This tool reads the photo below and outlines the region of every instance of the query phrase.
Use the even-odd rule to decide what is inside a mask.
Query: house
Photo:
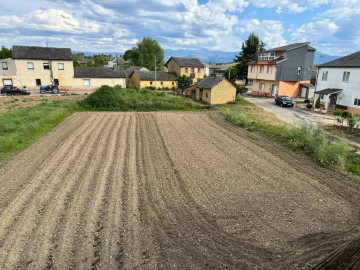
[[[126,88],[126,75],[124,71],[119,70],[115,70],[108,68],[86,67],[76,67],[74,71],[74,76],[72,86],[68,89],[79,89],[94,90],[104,85],[114,86],[119,85],[124,88]]]
[[[12,58],[3,59],[1,60],[0,75],[0,79],[3,85],[15,85],[19,87],[23,87],[25,86],[29,89],[38,89],[40,85],[44,85],[53,83],[59,85],[67,87],[72,85],[74,70],[71,50],[67,48],[35,47],[36,46],[13,46],[12,51]]]
[[[360,114],[360,51],[355,53],[345,56],[329,62],[319,65],[318,75],[315,94],[315,100],[320,96],[322,105],[329,110],[336,108],[345,109],[356,114]]]
[[[204,64],[197,58],[192,58],[176,57],[172,56],[165,64],[165,68],[166,67],[169,73],[173,73],[177,76],[187,75],[188,76],[193,80],[193,84],[203,79],[204,77]]]
[[[223,76],[223,75],[228,68],[225,66],[214,63],[208,62],[209,63],[204,63],[205,69],[204,67],[204,72],[206,76],[211,76],[209,75],[216,74],[218,76]]]
[[[161,88],[170,89],[176,86],[176,82],[175,81],[176,77],[173,74],[161,71],[145,71],[135,70],[130,74],[129,78],[129,82],[128,86],[131,87],[136,87],[142,89],[142,88],[153,87],[156,89]]]
[[[311,88],[310,84],[314,55],[316,49],[312,47],[307,43],[297,43],[271,49],[259,53],[256,60],[248,63],[248,78],[251,82],[252,86],[252,94],[267,96],[286,95],[292,97],[297,97],[301,95],[302,88],[303,86]]]
[[[197,84],[195,88],[191,87],[189,91],[191,92],[190,97],[195,100],[203,101],[212,105],[219,104],[225,104],[229,102],[235,101],[236,95],[236,86],[230,81],[223,77],[219,77],[215,75],[207,77]]]
[[[129,61],[125,61],[122,57],[116,57],[112,59],[111,59],[106,66],[107,67],[114,69],[118,69],[124,66],[129,64]]]
[[[127,78],[126,79],[126,84],[127,86],[131,85],[130,80],[130,76],[134,70],[145,71],[151,71],[145,67],[136,66],[132,66],[124,70],[126,74]]]

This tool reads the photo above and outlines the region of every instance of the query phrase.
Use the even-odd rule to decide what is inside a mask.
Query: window
[[[43,63],[43,66],[44,70],[49,70],[50,68],[49,63]]]
[[[324,71],[322,74],[322,81],[327,81],[328,75],[328,71]]]
[[[12,86],[13,85],[12,80],[13,79],[3,79],[3,85],[6,86]]]
[[[2,62],[2,69],[4,70],[8,70],[8,66],[7,62]]]
[[[251,73],[254,73],[255,71],[255,66],[252,65],[251,68]]]
[[[172,81],[172,85],[175,85],[174,81],[173,83]]]
[[[154,82],[150,81],[150,85],[153,85],[153,83]]]
[[[160,83],[162,87],[163,83],[163,82]]]
[[[297,74],[300,75],[301,73],[301,67],[298,67],[297,70]]]
[[[62,63],[58,63],[58,70],[64,70],[64,64]]]
[[[324,99],[325,95],[326,94],[320,94],[320,99]]]
[[[187,75],[188,71],[188,68],[185,68],[185,72]]]
[[[264,91],[265,85],[264,83],[260,83],[260,91]]]
[[[272,66],[267,66],[267,73],[270,74],[272,73]]]
[[[194,73],[194,68],[191,68],[191,73]]]
[[[36,79],[36,86],[41,86],[41,79]]]
[[[354,103],[355,106],[360,106],[360,97],[359,99],[355,98]]]
[[[263,73],[264,69],[264,66],[260,66],[260,72],[258,73]]]
[[[197,70],[198,73],[201,73],[201,69],[199,67]]]
[[[58,86],[59,84],[59,80],[58,79],[54,79],[54,84]]]
[[[344,70],[343,77],[342,81],[345,82],[349,82],[349,80],[350,72],[345,71]]]
[[[34,65],[33,62],[27,62],[27,67],[29,70],[33,70],[34,69]]]
[[[205,93],[205,97],[208,97],[208,93]]]
[[[90,79],[83,79],[83,86],[90,86]]]

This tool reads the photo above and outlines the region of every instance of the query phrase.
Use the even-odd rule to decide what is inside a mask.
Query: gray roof
[[[155,71],[140,71],[136,70],[132,72],[134,73],[138,76],[140,80],[145,81],[155,81]],[[175,81],[176,77],[172,74],[167,72],[161,71],[156,71],[156,80],[159,81]]]
[[[216,76],[208,76],[197,84],[198,88],[203,89],[210,89],[212,88],[223,80],[223,78]]]
[[[343,91],[343,89],[331,88],[328,88],[314,92],[317,94],[323,94],[327,95],[337,93]]]
[[[70,48],[57,48],[47,47],[25,46],[13,46],[12,51],[12,58],[15,59],[32,59],[37,60],[35,59],[48,60],[72,60],[72,53]]]
[[[310,83],[300,83],[301,85],[307,88],[313,88],[316,86]]]
[[[126,69],[125,68],[125,72],[128,78],[130,75],[131,75],[134,70],[138,70],[143,69],[149,70],[147,68],[139,66],[132,66],[130,67]]]
[[[126,75],[124,71],[120,70],[114,70],[110,68],[94,67],[75,67],[74,72],[74,78],[126,78]]]
[[[337,59],[323,64],[319,65],[319,67],[360,67],[360,51],[355,53],[354,53]]]
[[[175,57],[171,57],[165,64],[166,68],[168,65],[172,58],[180,67],[204,67],[204,64],[197,58],[193,58]]]
[[[316,49],[310,46],[308,42],[303,42],[305,43],[296,43],[283,46],[274,48],[260,52],[260,53],[269,52],[273,52],[288,51],[305,46],[308,46],[308,50],[313,51],[317,50]]]

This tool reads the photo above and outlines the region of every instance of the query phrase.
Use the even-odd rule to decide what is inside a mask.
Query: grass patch
[[[78,110],[78,104],[74,101],[57,101],[59,102],[43,103],[32,107],[20,108],[1,114],[0,115],[0,161],[3,161],[14,155],[27,147],[33,142],[45,133],[54,127],[65,118],[77,110]]]
[[[98,90],[87,97],[87,98],[80,102],[80,106],[86,110],[93,111],[190,111],[198,109],[202,107],[202,105],[185,98],[177,96],[172,96],[165,93],[164,92],[150,91],[146,89],[134,89],[130,88],[124,89],[120,87],[115,87],[103,86]]]
[[[308,126],[303,126],[299,127],[285,124],[272,118],[260,108],[243,105],[247,102],[241,101],[237,104],[242,104],[242,106],[234,105],[236,106],[219,107],[226,120],[244,128],[249,131],[258,133],[262,136],[282,145],[292,150],[304,153],[309,156],[314,160],[323,165],[345,172],[350,172],[360,176],[360,155],[353,149],[349,145],[345,139],[331,141],[325,134],[323,128],[312,128]]]

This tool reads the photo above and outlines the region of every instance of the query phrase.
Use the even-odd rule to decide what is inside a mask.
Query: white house
[[[356,114],[360,114],[360,51],[326,63],[319,66],[319,68],[314,101],[320,96],[322,104],[329,110],[337,108],[342,109],[346,109]]]

